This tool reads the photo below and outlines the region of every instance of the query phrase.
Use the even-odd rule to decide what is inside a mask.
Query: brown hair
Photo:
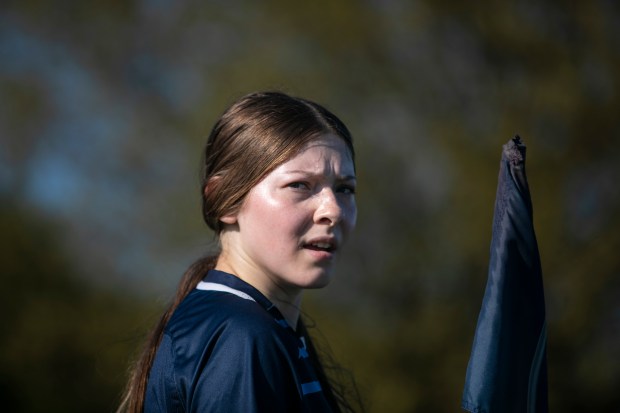
[[[351,135],[346,127],[335,115],[316,103],[277,92],[261,92],[244,96],[227,109],[215,124],[207,141],[203,159],[201,178],[202,210],[204,221],[218,235],[221,230],[220,218],[238,211],[249,191],[275,168],[293,157],[308,143],[328,133],[341,137],[349,148],[354,163],[354,152]],[[147,339],[146,345],[133,368],[118,412],[142,413],[146,387],[150,370],[160,341],[167,323],[180,302],[196,287],[208,270],[213,268],[217,260],[216,256],[200,259],[187,269],[180,282],[175,297]],[[314,362],[321,382],[324,386],[326,395],[335,410],[353,411],[338,385],[332,387],[311,343]]]

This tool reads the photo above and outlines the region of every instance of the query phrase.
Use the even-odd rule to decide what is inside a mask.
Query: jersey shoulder
[[[272,344],[283,340],[287,342],[291,339],[285,329],[257,302],[239,297],[225,292],[193,290],[179,306],[174,313],[166,328],[166,333],[176,343],[182,342],[185,347],[188,341],[196,341],[196,344],[205,346],[207,341],[231,339],[231,344],[253,342],[257,344]]]

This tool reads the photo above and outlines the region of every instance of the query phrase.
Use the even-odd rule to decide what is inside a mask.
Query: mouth
[[[330,253],[334,253],[337,249],[337,242],[333,239],[322,239],[320,240],[313,240],[307,243],[303,244],[303,248],[310,250]]]

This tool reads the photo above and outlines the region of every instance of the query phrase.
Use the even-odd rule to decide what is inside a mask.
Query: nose
[[[344,212],[342,207],[339,203],[335,193],[331,188],[324,188],[318,195],[318,205],[314,215],[314,219],[316,223],[329,225],[330,226],[335,226],[343,217]]]

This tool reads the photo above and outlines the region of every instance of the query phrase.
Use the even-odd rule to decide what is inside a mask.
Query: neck
[[[215,269],[229,273],[234,275],[255,288],[259,291],[273,303],[278,309],[291,328],[295,331],[299,320],[302,294],[301,289],[289,289],[272,282],[267,277],[256,277],[252,271],[240,271],[225,260],[218,259]]]

